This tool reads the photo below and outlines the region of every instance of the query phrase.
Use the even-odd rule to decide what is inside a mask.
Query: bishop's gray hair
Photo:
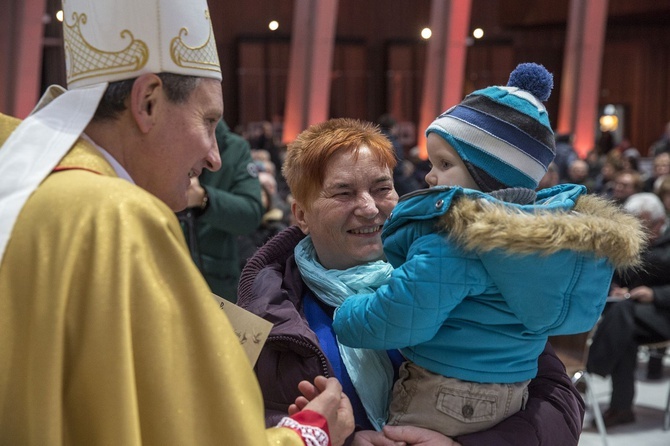
[[[110,83],[105,92],[92,119],[93,121],[114,120],[126,109],[126,100],[130,95],[134,83],[137,78],[129,79]],[[173,103],[183,103],[187,101],[191,93],[198,85],[201,78],[192,76],[188,76],[169,73],[158,73],[168,100]]]

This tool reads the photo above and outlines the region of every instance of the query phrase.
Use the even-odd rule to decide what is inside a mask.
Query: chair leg
[[[608,446],[607,435],[605,426],[600,408],[593,389],[593,383],[590,375],[588,372],[584,371],[582,376],[586,384],[586,402],[591,408],[593,412],[595,422],[603,443],[603,446]]]
[[[666,431],[670,429],[670,389],[668,392],[668,397],[665,409],[664,415],[663,430]]]

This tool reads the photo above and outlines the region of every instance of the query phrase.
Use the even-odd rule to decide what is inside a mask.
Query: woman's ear
[[[134,81],[129,100],[128,107],[141,133],[147,134],[157,121],[157,107],[161,102],[165,100],[162,90],[162,80],[155,74],[149,73],[140,76]]]
[[[293,201],[291,205],[291,210],[295,220],[297,224],[305,235],[309,235],[309,227],[307,222],[305,218],[306,213],[304,209],[297,201]]]

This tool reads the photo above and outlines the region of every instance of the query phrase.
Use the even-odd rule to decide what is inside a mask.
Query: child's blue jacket
[[[549,336],[579,333],[590,330],[601,314],[615,267],[626,267],[636,264],[644,238],[638,221],[603,199],[586,194],[584,186],[561,185],[539,192],[533,205],[519,205],[501,201],[481,192],[457,187],[437,187],[405,195],[393,211],[382,232],[385,254],[395,269],[389,282],[374,293],[350,297],[337,309],[333,326],[341,343],[349,346],[376,349],[400,348],[407,359],[435,373],[467,381],[509,383],[532,379],[537,373],[537,360]]]

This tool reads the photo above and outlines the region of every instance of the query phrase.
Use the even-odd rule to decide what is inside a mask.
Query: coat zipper
[[[327,359],[321,350],[317,346],[310,342],[304,341],[292,336],[282,335],[277,336],[272,336],[268,337],[267,341],[283,341],[296,344],[300,346],[305,347],[314,352],[318,357],[321,363],[323,374],[328,379],[330,376]]]

